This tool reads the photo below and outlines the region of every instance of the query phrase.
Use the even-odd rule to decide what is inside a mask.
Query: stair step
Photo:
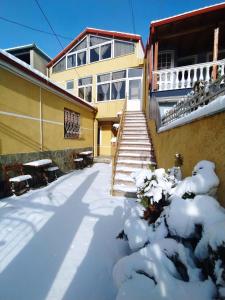
[[[119,152],[118,156],[121,157],[128,157],[139,158],[143,158],[141,157],[146,158],[150,158],[151,154],[150,156],[150,153],[146,152],[148,153],[145,152],[144,154],[140,153],[135,153],[129,152],[121,153]]]
[[[134,146],[139,145],[146,145],[144,146],[148,145],[146,146],[151,146],[150,142],[148,141],[139,141],[141,142],[133,141],[121,141],[120,144],[125,145],[125,144],[130,145],[136,145]]]
[[[131,176],[123,173],[117,173],[115,176],[115,185],[120,185],[120,184],[129,186],[133,186],[135,185],[134,181]]]
[[[148,135],[146,138],[145,136],[143,137],[140,133],[140,136],[138,136],[138,135],[134,137],[132,136],[126,136],[122,135],[122,140],[126,139],[127,140],[149,140],[149,139]]]
[[[137,171],[139,171],[143,168],[132,167],[122,166],[117,166],[116,168],[116,172],[126,174],[130,174]]]
[[[133,146],[129,147],[125,147],[123,146],[119,148],[119,152],[122,151],[132,151],[130,152],[136,151],[151,152],[152,148],[152,147],[147,148],[137,147],[131,147]]]
[[[122,184],[118,184],[120,185],[114,185],[113,191],[113,195],[116,196],[125,196],[131,198],[136,198],[136,194],[137,190],[136,186],[133,187],[124,185]]]
[[[124,130],[135,130],[135,129],[139,131],[139,132],[142,131],[147,130],[147,126],[137,126],[131,125],[133,126],[127,125],[125,125],[124,128]]]
[[[136,167],[143,168],[144,166],[147,167],[151,165],[155,164],[155,162],[148,160],[145,161],[141,160],[122,159],[118,159],[117,164],[117,166],[123,166],[132,167],[132,166],[136,168]]]

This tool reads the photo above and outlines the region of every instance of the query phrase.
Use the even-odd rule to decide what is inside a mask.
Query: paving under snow
[[[111,169],[108,164],[95,164],[92,168],[76,171],[62,177],[47,187],[27,193],[19,197],[11,197],[0,202],[0,300],[68,300],[72,299],[81,300],[91,299],[95,300],[106,300],[115,299],[117,291],[112,279],[112,270],[115,263],[122,257],[128,254],[127,242],[114,239],[123,226],[124,199],[109,196]]]

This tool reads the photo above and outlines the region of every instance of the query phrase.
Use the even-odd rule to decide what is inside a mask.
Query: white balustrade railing
[[[157,82],[157,91],[173,90],[187,88],[192,88],[196,81],[201,80],[209,82],[211,80],[212,74],[213,65],[217,65],[221,71],[221,75],[225,75],[225,59],[214,62],[209,62],[198,64],[185,66],[181,67],[166,69],[155,71],[153,73],[154,82]]]

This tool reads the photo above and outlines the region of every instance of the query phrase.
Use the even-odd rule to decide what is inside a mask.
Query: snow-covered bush
[[[131,300],[148,299],[152,300],[201,299],[225,299],[225,211],[211,195],[215,195],[219,180],[215,172],[215,164],[208,161],[201,161],[194,168],[192,176],[180,181],[173,175],[166,173],[164,169],[146,170],[133,174],[138,190],[138,196],[137,205],[132,208],[124,224],[124,233],[127,238],[132,254],[119,260],[115,266],[113,272],[114,280],[118,288],[117,300]],[[156,214],[151,208],[159,208],[159,202],[161,205]],[[143,203],[142,199],[149,200]],[[146,213],[151,213],[147,217]]]

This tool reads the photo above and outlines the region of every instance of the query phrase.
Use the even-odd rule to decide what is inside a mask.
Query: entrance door
[[[140,79],[129,79],[128,84],[128,93],[127,110],[130,111],[137,111],[141,110],[141,106],[142,90],[142,80]]]

